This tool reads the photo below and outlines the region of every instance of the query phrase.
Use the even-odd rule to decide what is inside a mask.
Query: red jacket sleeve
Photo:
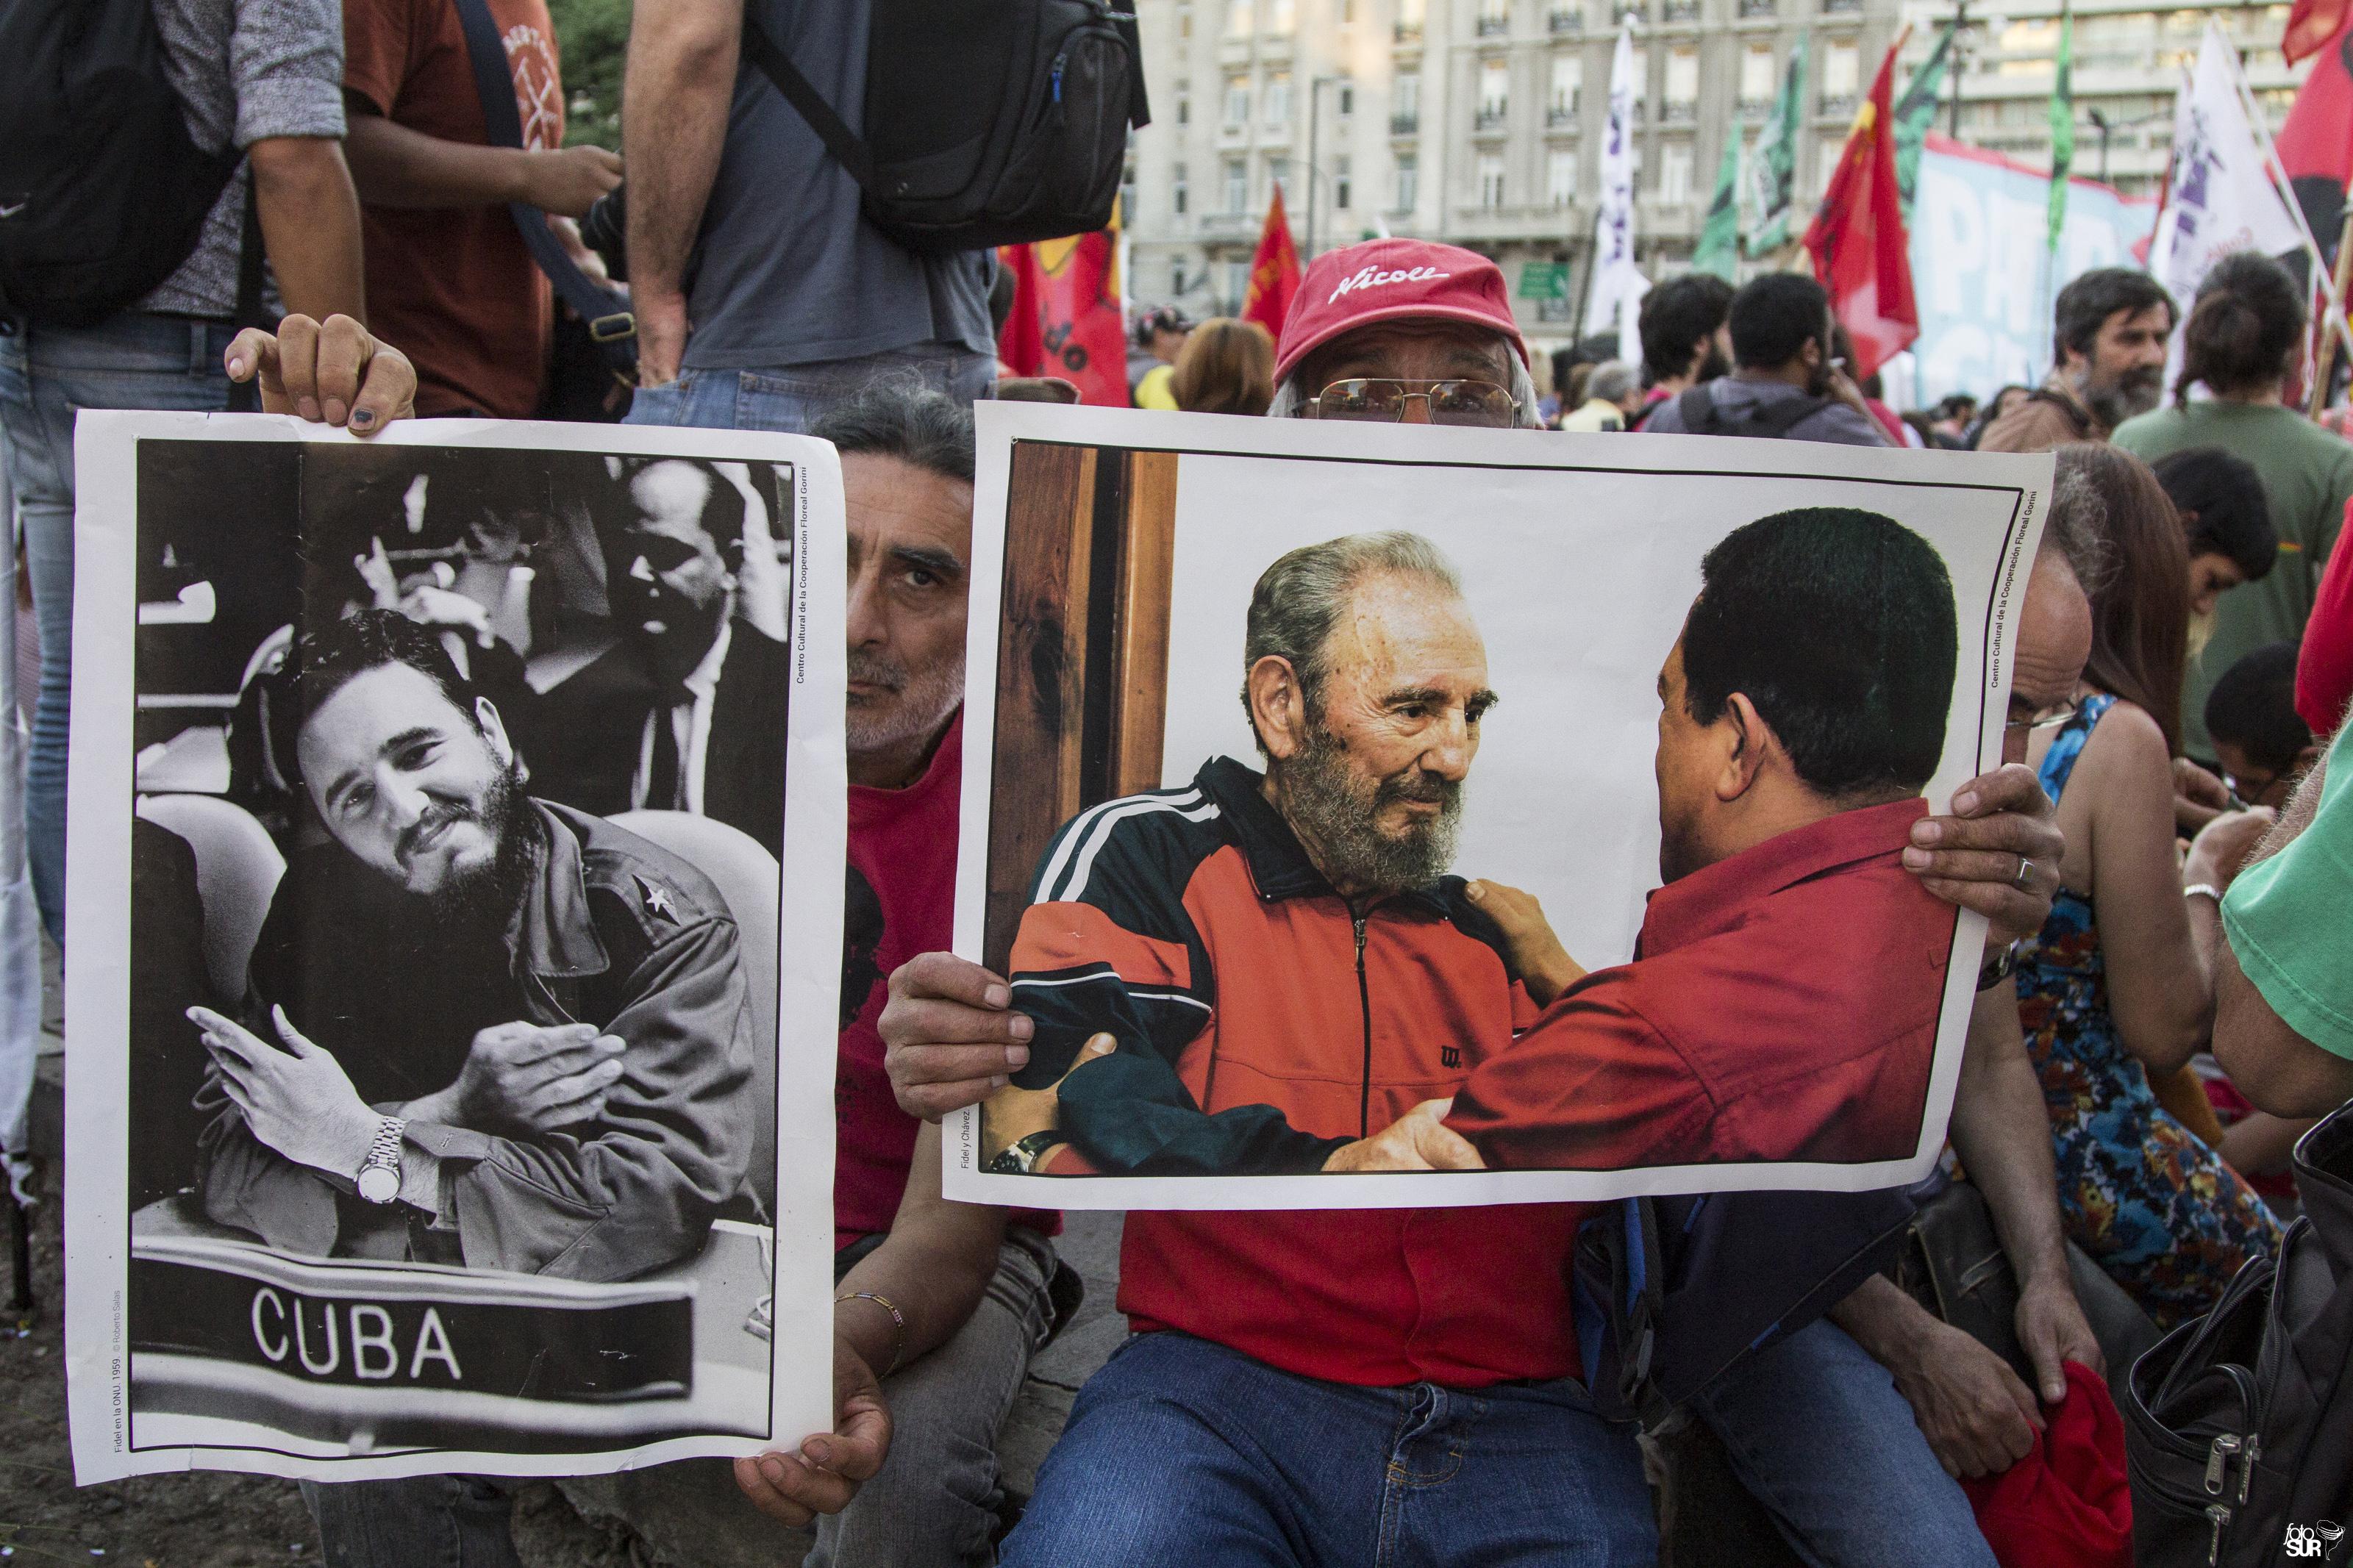
[[[1624,968],[1597,972],[1561,995],[1527,1033],[1476,1068],[1456,1096],[1447,1124],[1471,1140],[1492,1167],[1602,1170],[1689,1163],[1712,1157],[1706,1142],[1717,1108],[1692,1064],[1635,1008],[1631,972]]]
[[[2295,687],[2295,709],[2318,739],[2336,731],[2353,696],[2353,528],[2339,533],[2339,544],[2327,562],[2304,635],[2298,662]],[[2348,504],[2347,522],[2353,523],[2353,504]]]

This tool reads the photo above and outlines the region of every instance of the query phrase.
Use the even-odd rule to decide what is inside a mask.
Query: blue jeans
[[[128,312],[90,330],[35,328],[0,317],[0,430],[23,523],[25,567],[30,578],[42,663],[26,781],[27,855],[44,922],[54,938],[63,942],[73,570],[74,424],[81,408],[223,411],[230,392],[222,360],[234,333],[228,323]]]
[[[1033,1500],[1003,1550],[1006,1568],[1291,1565],[1339,1568],[1441,1563],[1468,1568],[1515,1565],[1649,1565],[1656,1560],[1658,1536],[1633,1430],[1602,1421],[1574,1380],[1461,1391],[1425,1383],[1395,1388],[1356,1387],[1293,1375],[1201,1339],[1163,1331],[1132,1337],[1082,1389],[1063,1434],[1040,1470]]]
[[[804,433],[827,410],[873,384],[887,381],[923,385],[966,403],[987,396],[995,374],[994,360],[949,344],[927,344],[860,358],[754,370],[684,370],[673,383],[637,391],[626,424]]]
[[[1997,1568],[1965,1493],[1943,1470],[1890,1373],[1835,1324],[1822,1319],[1757,1353],[1694,1401],[1696,1412],[1719,1436],[1742,1483],[1771,1514],[1794,1550],[1816,1568],[1876,1568],[1899,1562],[1908,1568]]]

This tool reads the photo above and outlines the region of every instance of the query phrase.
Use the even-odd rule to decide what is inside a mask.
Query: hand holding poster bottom
[[[1004,976],[1036,1028],[1029,1064],[946,1139],[950,1197],[1071,1207],[1317,1208],[1549,1201],[1746,1188],[1866,1190],[1917,1180],[1941,1147],[1986,929],[1901,867],[1911,826],[1999,759],[2018,598],[2037,545],[2051,463],[1729,439],[1538,439],[1525,433],[983,407],[965,735],[990,764],[966,770],[956,947]]]
[[[69,1279],[78,1300],[68,1345],[78,1479],[203,1465],[340,1480],[427,1473],[580,1474],[679,1458],[786,1448],[832,1426],[829,1158],[844,808],[841,596],[845,567],[839,471],[830,447],[797,437],[518,424],[400,423],[366,446],[284,419],[95,414],[79,426],[79,661],[74,703]],[[786,877],[837,896],[783,898]]]

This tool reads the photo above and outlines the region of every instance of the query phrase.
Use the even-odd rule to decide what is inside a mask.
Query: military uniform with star
[[[298,1029],[335,1056],[365,1101],[383,1110],[453,1083],[480,1029],[520,1020],[543,1026],[586,1022],[625,1041],[624,1068],[596,1121],[545,1133],[409,1122],[406,1139],[440,1157],[443,1199],[432,1222],[405,1205],[368,1205],[252,1140],[233,1114],[217,1121],[207,1138],[206,1206],[211,1217],[300,1253],[447,1262],[596,1280],[629,1279],[697,1252],[721,1206],[741,1198],[753,1142],[752,1054],[775,1043],[755,1041],[735,921],[717,888],[675,856],[607,820],[540,799],[517,801],[531,826],[509,831],[527,862],[520,899],[501,936],[420,916],[418,900],[392,894],[332,841],[299,851],[280,886],[256,950],[248,1012],[258,1021],[281,1003]]]

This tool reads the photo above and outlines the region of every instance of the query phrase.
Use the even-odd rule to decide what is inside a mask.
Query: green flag
[[[1753,259],[1790,243],[1790,215],[1793,203],[1795,165],[1803,111],[1810,35],[1801,32],[1791,52],[1775,110],[1761,132],[1752,154],[1748,174],[1756,222],[1746,242],[1746,252]]]
[[[1932,128],[1950,52],[1954,28],[1949,23],[1938,38],[1929,57],[1918,67],[1894,109],[1896,165],[1900,204],[1905,221],[1909,224],[1926,136]]]
[[[2074,149],[2075,118],[2072,80],[2072,8],[2063,8],[2062,26],[2054,87],[2049,108],[2052,164],[2049,203],[2048,247],[2055,252],[2064,226],[2068,186]]]
[[[1741,143],[1738,124],[1728,121],[1717,183],[1692,260],[1693,269],[1714,274],[1728,281],[1736,281],[1740,203]]]

